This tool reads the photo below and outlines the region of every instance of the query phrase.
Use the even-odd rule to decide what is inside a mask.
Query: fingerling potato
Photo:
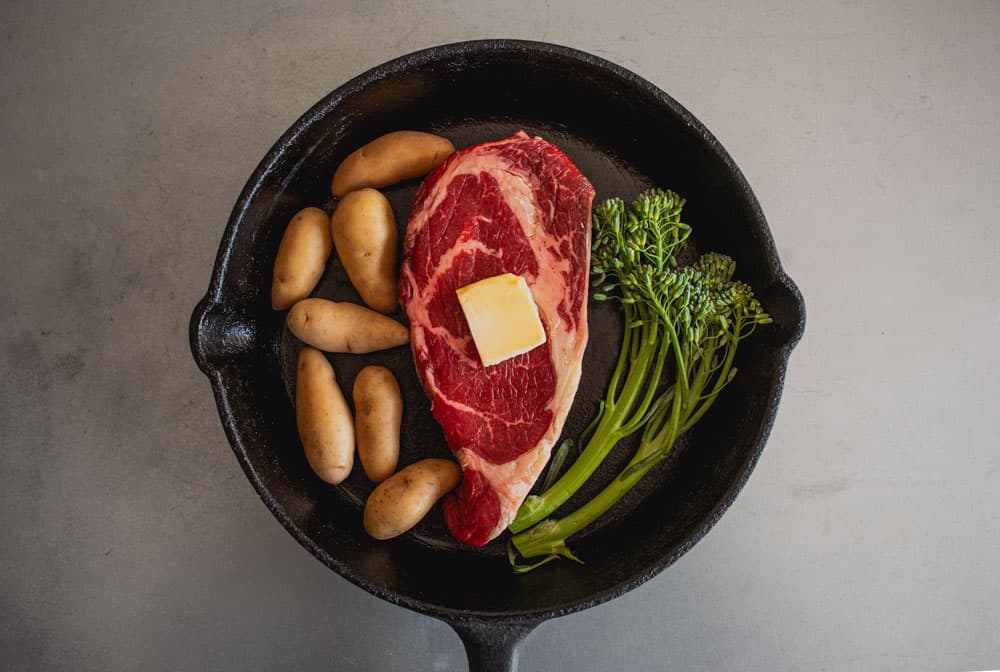
[[[390,370],[382,366],[369,365],[362,369],[355,379],[353,390],[355,414],[355,432],[358,455],[365,473],[372,482],[379,483],[392,475],[398,463],[403,402],[398,382]]]
[[[409,342],[409,329],[404,325],[386,316],[359,305],[346,302],[338,302],[317,298],[309,298],[298,302],[290,310],[287,317],[288,327],[295,336],[308,345],[327,352],[350,353],[366,353],[396,347]]]
[[[348,155],[335,171],[331,185],[332,194],[339,198],[354,190],[364,187],[378,188],[395,184],[403,180],[423,176],[441,164],[447,156],[455,151],[454,145],[446,138],[428,133],[413,131],[394,131],[379,137]]]
[[[332,248],[332,240],[330,228],[330,218],[323,210],[313,207],[308,207],[299,211],[290,221],[282,237],[274,264],[271,302],[274,310],[284,310],[310,294],[322,276]]]
[[[366,502],[364,510],[364,527],[370,536],[382,540],[399,536],[416,525],[442,496],[457,486],[461,477],[459,465],[449,459],[427,458],[407,466],[377,486]]]
[[[338,484],[348,477],[353,467],[355,444],[354,427],[349,407],[337,383],[333,368],[322,352],[306,346],[301,352],[298,359],[296,389],[296,417],[298,429],[307,460],[314,472],[323,480],[332,484]]]
[[[397,226],[390,203],[379,191],[369,188],[362,188],[345,195],[338,205],[331,219],[332,238],[338,254],[352,284],[367,305],[377,311],[388,314],[398,306],[397,255]]]

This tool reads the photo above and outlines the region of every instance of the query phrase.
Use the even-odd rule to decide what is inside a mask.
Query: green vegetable
[[[573,444],[572,439],[566,439],[552,452],[545,477],[542,482],[541,490],[546,490],[554,483],[559,474]]]
[[[731,258],[713,252],[702,256],[690,265],[679,267],[677,261],[691,230],[679,220],[684,201],[673,192],[654,189],[641,194],[627,209],[622,199],[610,199],[596,208],[593,221],[592,280],[599,289],[595,299],[620,301],[625,318],[622,348],[605,397],[594,420],[581,438],[582,452],[562,476],[538,495],[527,498],[509,528],[514,533],[510,558],[516,570],[526,571],[558,557],[578,560],[566,547],[566,540],[589,525],[624,496],[653,467],[667,456],[677,439],[704,415],[736,373],[733,363],[738,344],[759,325],[771,322],[748,286],[733,279],[735,264]],[[547,519],[581,487],[622,439],[642,429],[638,450],[618,476],[590,501],[561,519]],[[518,565],[516,556],[543,559],[530,565]],[[673,384],[667,384],[665,372],[673,372]]]

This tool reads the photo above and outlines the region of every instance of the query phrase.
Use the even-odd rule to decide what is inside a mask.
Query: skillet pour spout
[[[450,623],[466,645],[472,670],[514,670],[517,645],[539,622],[584,609],[623,594],[655,576],[693,546],[725,512],[751,473],[775,420],[789,355],[804,331],[805,310],[801,294],[783,269],[761,208],[742,173],[717,140],[693,115],[653,84],[610,62],[564,46],[515,40],[484,40],[439,46],[403,56],[365,72],[330,93],[293,124],[257,166],[235,204],[219,248],[207,294],[192,313],[190,346],[198,366],[210,379],[222,423],[234,453],[256,493],[286,530],[323,564],[379,598]],[[284,314],[270,308],[271,273],[279,242],[291,215],[305,206],[336,207],[329,190],[332,171],[347,154],[379,135],[402,128],[444,134],[459,148],[524,131],[551,141],[565,151],[596,188],[598,201],[617,195],[628,200],[651,185],[670,188],[686,197],[685,221],[692,225],[694,246],[734,257],[738,277],[752,286],[775,322],[742,343],[736,360],[739,373],[706,416],[628,498],[571,543],[585,564],[552,562],[528,574],[513,574],[506,558],[505,536],[480,549],[462,546],[448,535],[440,511],[434,511],[411,532],[385,543],[364,534],[360,510],[372,487],[359,468],[339,486],[326,485],[310,472],[296,431],[294,408],[295,361],[301,346],[284,326]],[[408,347],[364,355],[330,355],[337,379],[347,390],[362,366],[381,363],[397,375],[404,401],[400,464],[450,455],[418,381]],[[580,387],[563,434],[576,439],[590,420],[608,384],[621,343],[622,317],[612,305],[591,300],[588,306],[590,333]],[[335,258],[313,294],[337,300],[359,300]],[[412,181],[385,189],[402,234],[417,183]]]

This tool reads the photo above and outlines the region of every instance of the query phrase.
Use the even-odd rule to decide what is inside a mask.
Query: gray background
[[[189,356],[186,328],[191,310],[204,291],[223,227],[243,183],[272,142],[307,108],[347,78],[399,54],[444,42],[500,36],[547,40],[587,50],[630,68],[665,89],[703,121],[733,154],[761,199],[785,265],[809,301],[807,333],[792,358],[780,414],[763,458],[734,507],[700,544],[660,577],[616,601],[542,625],[522,644],[521,670],[965,670],[1000,668],[1000,454],[998,450],[1000,133],[1000,3],[666,3],[476,2],[83,2],[5,2],[0,10],[0,334],[0,652],[5,670],[463,670],[460,641],[445,625],[379,601],[327,570],[289,537],[255,496],[227,446],[207,383]]]

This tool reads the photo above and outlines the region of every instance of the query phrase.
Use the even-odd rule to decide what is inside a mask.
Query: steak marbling
[[[431,399],[432,411],[463,470],[462,485],[444,500],[445,521],[455,538],[479,547],[499,535],[508,525],[547,462],[577,390],[587,337],[587,291],[590,255],[590,215],[595,190],[565,154],[554,145],[520,131],[506,139],[474,146],[453,154],[427,177],[416,194],[408,222],[400,281],[400,298],[410,322],[413,357],[424,389]],[[525,277],[536,303],[548,339],[544,345],[490,367],[483,367],[455,292],[469,283],[507,272]]]

